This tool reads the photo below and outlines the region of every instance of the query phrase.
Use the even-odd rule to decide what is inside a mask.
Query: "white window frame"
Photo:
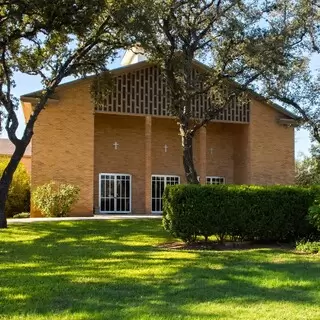
[[[132,176],[131,174],[123,173],[99,173],[99,213],[103,214],[122,213],[123,213],[127,214],[132,212]],[[130,199],[129,204],[129,211],[122,211],[124,210],[116,211],[102,211],[100,205],[101,207],[101,198],[103,198],[101,195],[101,177],[103,176],[107,176],[107,175],[116,177],[115,178],[114,183],[115,186],[117,181],[117,176],[128,176],[129,178],[130,186],[129,195]]]
[[[162,211],[153,211],[152,208],[152,203],[153,199],[160,199],[158,198],[153,198],[152,193],[153,182],[153,178],[164,178],[164,189],[167,185],[167,178],[178,178],[178,184],[180,184],[180,176],[176,175],[166,175],[152,174],[151,177],[151,209],[151,213],[154,214],[161,214],[164,212]]]
[[[225,184],[226,182],[226,181],[225,177],[219,176],[206,176],[206,178],[205,183],[208,184],[212,185],[217,184]],[[224,181],[221,183],[212,183],[213,178],[214,179],[221,179]],[[208,179],[210,179],[210,183],[207,182]]]

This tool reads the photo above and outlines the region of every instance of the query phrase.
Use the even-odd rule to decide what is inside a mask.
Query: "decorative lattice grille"
[[[160,71],[157,67],[151,66],[115,76],[113,90],[105,97],[101,103],[95,105],[96,112],[126,113],[133,114],[142,114],[158,116],[170,116],[169,106],[170,100],[169,88],[165,79],[161,76]],[[249,122],[250,110],[250,103],[234,99],[230,103],[229,107],[223,109],[215,116],[214,120],[225,121],[240,122],[245,123]],[[209,100],[207,94],[195,96],[192,102],[192,113],[195,118],[203,118],[209,107]],[[196,77],[197,72],[194,68],[194,77]]]

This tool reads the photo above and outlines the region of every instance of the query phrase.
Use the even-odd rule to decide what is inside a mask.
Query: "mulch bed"
[[[239,242],[233,242],[229,241],[222,244],[217,242],[211,241],[206,242],[204,241],[198,241],[193,243],[188,244],[181,242],[176,242],[166,243],[158,245],[159,248],[162,248],[176,250],[212,250],[216,251],[235,250],[240,250],[261,249],[265,248],[276,249],[286,249],[286,250],[295,248],[291,245],[286,243],[260,243],[251,241]]]

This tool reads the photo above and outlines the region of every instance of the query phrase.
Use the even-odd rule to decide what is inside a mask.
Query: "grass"
[[[0,319],[31,319],[69,320],[80,319],[154,320],[167,319],[241,319],[245,320],[256,319],[300,319],[320,319],[320,255],[303,255],[288,251],[266,249],[243,251],[206,252],[202,251],[168,251],[157,248],[158,244],[170,240],[161,227],[161,222],[157,220],[73,221],[9,225],[9,229],[0,231]]]

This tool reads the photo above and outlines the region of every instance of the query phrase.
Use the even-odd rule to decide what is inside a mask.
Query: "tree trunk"
[[[193,136],[187,133],[183,133],[182,136],[182,140],[183,158],[183,162],[187,183],[194,184],[199,184],[199,183],[196,170],[194,166],[193,155]]]
[[[7,222],[5,214],[5,204],[8,192],[9,187],[4,187],[4,185],[2,182],[2,178],[0,181],[0,229],[5,228],[7,228]]]
[[[3,228],[7,228],[7,221],[5,211],[5,205],[9,190],[10,185],[12,181],[13,175],[18,165],[24,154],[26,148],[28,144],[28,142],[20,140],[18,144],[17,144],[14,152],[10,160],[1,177],[0,182],[0,229]]]

